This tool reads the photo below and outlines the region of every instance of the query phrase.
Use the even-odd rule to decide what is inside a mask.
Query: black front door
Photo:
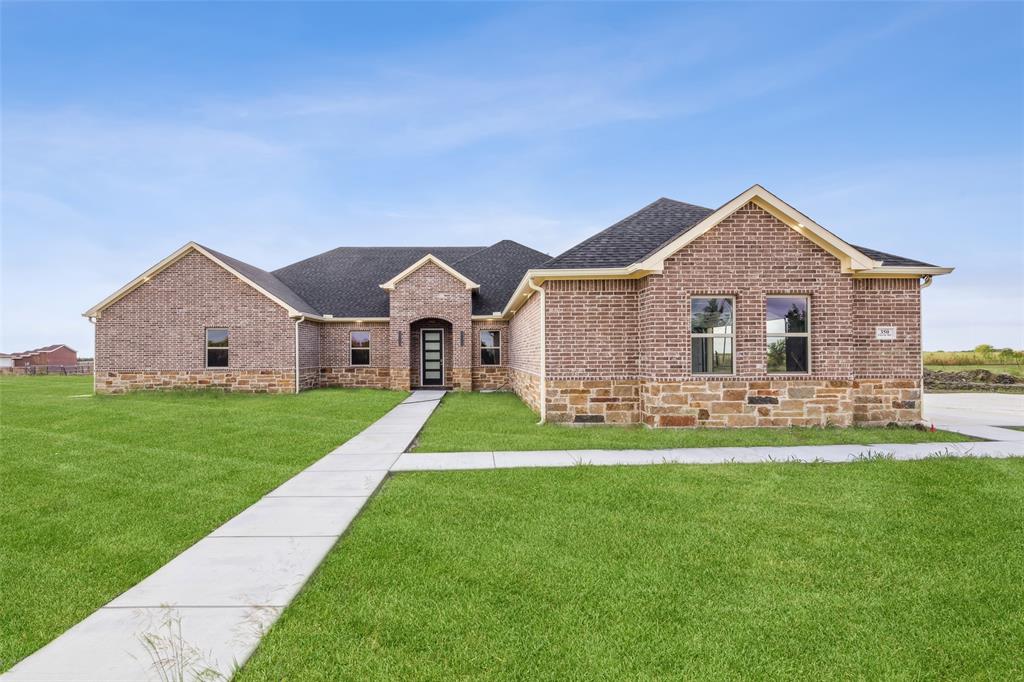
[[[442,330],[426,329],[421,331],[421,385],[426,386],[434,385],[439,386],[444,385],[444,378],[443,369],[444,363],[443,334]]]

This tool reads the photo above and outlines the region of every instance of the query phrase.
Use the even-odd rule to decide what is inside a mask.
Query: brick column
[[[408,320],[397,321],[392,317],[389,331],[390,377],[390,386],[391,390],[409,391],[411,386],[410,375],[410,325]]]

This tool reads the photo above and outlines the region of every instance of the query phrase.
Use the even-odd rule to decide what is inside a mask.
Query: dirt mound
[[[1024,382],[1009,374],[994,373],[983,369],[960,371],[938,371],[925,369],[923,378],[925,388],[935,390],[990,390],[997,387],[1014,388],[1018,387],[1024,390]]]

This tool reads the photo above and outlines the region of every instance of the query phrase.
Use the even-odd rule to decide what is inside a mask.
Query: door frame
[[[425,346],[423,336],[425,332],[439,332],[441,344],[441,383],[437,386],[445,386],[445,359],[446,354],[444,332],[444,328],[422,328],[420,331],[420,356],[419,361],[420,367],[419,378],[421,387],[427,387],[424,382]]]

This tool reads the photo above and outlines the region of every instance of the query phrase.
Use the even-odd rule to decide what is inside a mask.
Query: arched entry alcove
[[[415,388],[449,388],[454,384],[452,371],[455,352],[455,342],[452,323],[442,318],[432,317],[418,319],[410,324],[409,362],[410,372],[410,385]]]

